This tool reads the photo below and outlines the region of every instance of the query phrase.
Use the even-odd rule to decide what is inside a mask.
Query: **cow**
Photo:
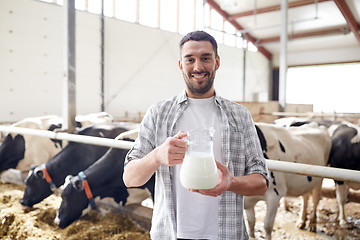
[[[320,127],[316,125],[306,125],[299,127],[286,128],[272,124],[260,123],[255,123],[257,132],[263,152],[265,158],[282,161],[310,164],[325,166],[330,153],[331,143],[330,137],[325,127]],[[255,215],[254,206],[258,201],[263,200],[266,202],[267,208],[266,216],[264,222],[264,226],[266,234],[266,239],[270,240],[277,209],[281,198],[286,196],[293,197],[303,196],[303,207],[301,217],[298,222],[298,228],[305,228],[307,212],[307,205],[310,194],[312,194],[313,204],[313,211],[310,219],[309,228],[312,232],[316,230],[316,210],[321,194],[322,178],[280,172],[274,171],[270,171],[270,182],[267,192],[262,196],[253,196],[244,198],[244,206],[247,216],[249,227],[249,235],[254,238]]]
[[[280,118],[273,121],[274,124],[277,125],[287,128],[293,126],[299,126],[313,122],[313,119],[309,118],[290,117],[289,117],[283,117],[285,118]]]
[[[328,130],[328,132],[331,137],[332,144],[328,162],[328,166],[337,168],[341,168],[353,170],[360,170],[360,127],[352,123],[345,121],[320,120],[308,119],[307,120],[294,118],[293,119],[285,118],[274,122],[277,124],[286,122],[291,124],[283,125],[287,127],[296,126],[302,126],[302,125],[315,123],[321,126],[325,126]],[[339,181],[335,180],[335,189],[339,212],[338,216],[339,226],[346,229],[348,226],[344,210],[348,195],[349,189],[360,190],[360,184],[356,183]]]
[[[0,166],[1,180],[4,182],[9,182],[19,184],[24,184],[24,180],[32,165],[40,165],[48,161],[52,157],[59,152],[66,146],[67,142],[43,137],[10,133],[5,136],[3,143],[0,146]],[[15,127],[29,128],[33,129],[55,131],[61,130],[62,126],[62,118],[55,115],[48,115],[46,116],[26,118],[11,125]],[[104,112],[99,113],[94,113],[86,115],[80,115],[76,116],[76,121],[77,129],[95,124],[95,123],[108,122],[112,122],[113,120],[112,116]]]
[[[39,137],[30,135],[26,135],[9,133],[5,137],[3,142],[0,147],[0,164],[1,180],[4,182],[12,182],[20,184],[23,184],[24,175],[26,175],[32,164],[40,164],[47,161],[58,152],[62,149],[62,142],[55,142],[48,138]],[[43,130],[49,130],[51,131],[60,128],[61,120],[58,116],[52,115],[47,116],[30,118],[26,118],[11,125],[17,127],[29,128]],[[13,173],[20,173],[19,176],[12,174]],[[17,180],[13,181],[13,176],[15,176]],[[18,171],[10,170],[12,169],[16,169]]]
[[[26,185],[23,198],[21,200],[21,204],[25,206],[32,206],[37,203],[38,203],[53,193],[53,189],[59,188],[65,181],[65,177],[68,175],[72,175],[76,174],[80,171],[84,170],[106,153],[109,147],[73,142],[69,142],[67,146],[61,151],[44,164],[40,166],[36,166],[32,167],[25,181],[25,185]],[[114,122],[110,123],[96,124],[82,129],[77,132],[77,134],[82,135],[109,138],[115,139],[120,133],[128,131],[132,123],[118,123]]]
[[[89,204],[94,208],[95,206],[93,198],[98,197],[103,198],[108,197],[112,198],[118,203],[125,205],[129,196],[128,190],[134,190],[126,188],[122,177],[124,166],[124,161],[128,150],[113,148],[111,148],[106,154],[84,171],[75,176],[68,176],[61,195],[62,201],[56,217],[55,222],[60,228],[64,228],[79,218],[83,214],[83,210],[87,208]],[[154,186],[155,182],[153,175],[150,180],[140,188],[147,188],[150,192],[153,200],[154,198]],[[86,190],[87,185],[92,193],[90,200]],[[88,183],[84,184],[84,176],[87,182]]]
[[[348,122],[342,122],[344,123],[334,125],[334,126],[329,128],[329,131],[333,132],[331,138],[332,142],[332,146],[330,154],[328,163],[330,167],[341,168],[355,170],[360,170],[360,127],[356,125],[352,124]],[[344,208],[346,203],[349,190],[351,188],[355,190],[360,190],[360,183],[347,182],[339,181],[335,180],[336,197],[338,202],[339,212],[338,217],[339,225],[344,228],[348,227]]]

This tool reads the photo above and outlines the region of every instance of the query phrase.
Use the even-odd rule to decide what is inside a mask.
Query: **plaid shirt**
[[[216,105],[220,108],[219,112],[221,121],[222,133],[221,137],[224,162],[233,176],[241,176],[254,173],[258,173],[264,176],[268,183],[268,172],[252,118],[249,112],[245,107],[216,95],[215,96]],[[128,153],[126,158],[126,162],[136,159],[142,158],[164,142],[167,138],[176,134],[175,130],[177,121],[188,105],[187,97],[185,91],[178,95],[170,99],[161,101],[152,105],[145,115],[140,127],[139,137],[137,138],[133,147]],[[172,184],[173,172],[172,167],[161,165],[157,170],[155,175],[155,194],[151,233],[151,239],[156,240],[175,240],[177,231],[176,226],[176,219],[173,200],[173,189]],[[219,227],[218,240],[248,239],[248,235],[246,229],[243,214],[243,196],[226,190],[219,198]]]

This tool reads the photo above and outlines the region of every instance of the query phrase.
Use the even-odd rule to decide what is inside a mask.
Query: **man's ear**
[[[179,69],[182,70],[182,62],[180,58],[178,63],[179,65]]]
[[[220,58],[218,55],[216,58],[216,69],[217,71],[220,66]]]

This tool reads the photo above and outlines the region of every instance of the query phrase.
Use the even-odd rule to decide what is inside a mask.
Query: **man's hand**
[[[201,194],[215,197],[221,195],[224,191],[229,191],[245,196],[258,196],[262,195],[266,192],[267,188],[267,183],[265,177],[258,173],[253,173],[248,175],[242,176],[235,176],[237,177],[232,176],[226,166],[218,162],[216,162],[219,172],[219,177],[218,184],[212,189],[203,189],[201,190],[191,189],[188,191],[197,192]]]
[[[194,189],[189,189],[189,191],[193,192],[197,192],[201,194],[211,196],[216,197],[220,195],[229,189],[233,180],[233,178],[230,173],[227,167],[224,165],[216,161],[217,167],[219,171],[218,183],[214,188],[210,189],[202,189],[198,190]]]
[[[182,139],[182,138],[187,136],[187,134],[182,131],[181,131],[174,136],[175,137],[171,137],[167,138],[165,142],[156,149],[156,151],[157,161],[161,164],[169,166],[171,166],[182,163],[185,156],[186,151],[187,147],[187,142],[183,140]]]

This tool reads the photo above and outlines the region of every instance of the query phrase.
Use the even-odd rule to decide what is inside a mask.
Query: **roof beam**
[[[350,29],[353,33],[358,42],[360,43],[359,27],[357,22],[355,18],[345,0],[334,0],[335,3],[339,9],[346,20],[347,23]]]
[[[244,30],[244,28],[234,20],[229,18],[229,16],[226,12],[221,9],[219,5],[214,1],[216,0],[207,0],[206,2],[208,3],[210,7],[217,11],[223,18],[231,23],[238,31],[243,30]],[[266,48],[259,46],[261,47],[257,47],[259,52],[261,52],[264,56],[270,60],[272,59],[272,55]],[[257,41],[257,39],[250,34],[246,33],[245,33],[243,38],[245,38],[249,41],[253,43],[255,45]]]
[[[313,37],[319,36],[332,35],[347,34],[349,31],[347,27],[339,27],[335,28],[331,28],[323,30],[314,31],[308,32],[299,33],[295,34],[289,34],[288,37],[289,40],[298,39],[300,38]],[[279,36],[275,36],[275,37],[266,38],[258,40],[256,46],[259,45],[266,44],[264,43],[278,42],[280,41],[280,37]]]
[[[272,6],[261,8],[255,10],[251,10],[232,14],[229,16],[229,19],[234,20],[237,18],[248,16],[252,16],[252,15],[270,12],[276,11],[280,11],[281,7],[280,5],[276,5]],[[317,2],[317,3],[329,1],[331,0],[298,0],[300,1],[293,2],[289,2],[288,7],[289,8],[301,7],[302,6],[309,5],[313,4]]]

